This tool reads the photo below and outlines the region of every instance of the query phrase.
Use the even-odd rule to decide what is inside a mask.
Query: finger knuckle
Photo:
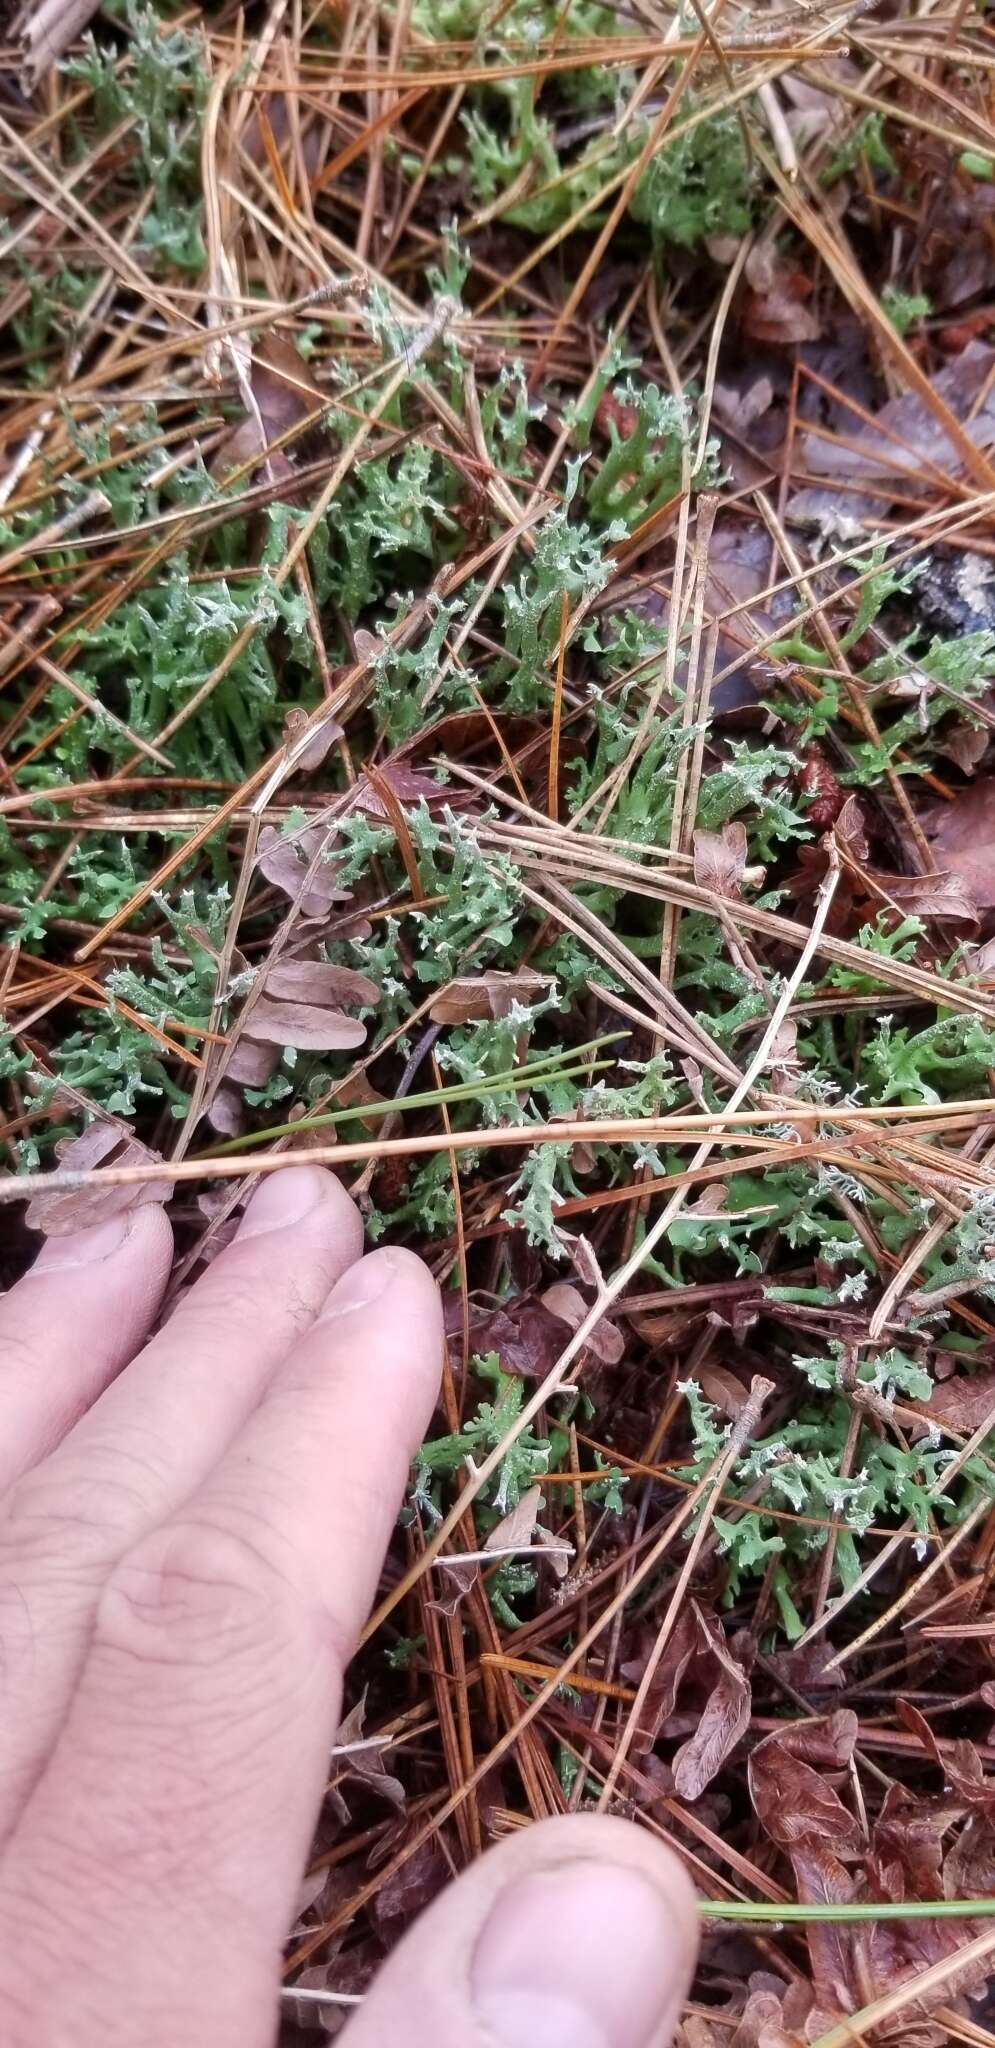
[[[210,1663],[287,1647],[302,1626],[301,1602],[294,1586],[275,1563],[262,1534],[249,1519],[224,1526],[193,1517],[141,1540],[113,1569],[99,1604],[96,1631],[99,1644],[144,1660]]]

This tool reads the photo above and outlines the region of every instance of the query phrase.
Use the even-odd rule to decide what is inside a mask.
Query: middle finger
[[[355,1207],[332,1175],[311,1167],[285,1170],[259,1188],[231,1245],[222,1252],[163,1329],[45,1462],[17,1484],[0,1509],[0,1612],[5,1728],[0,1763],[0,1841],[12,1827],[62,1723],[88,1640],[95,1603],[111,1567],[140,1537],[181,1506],[206,1477],[260,1399],[274,1371],[313,1320],[334,1283],[362,1252],[362,1229]]]

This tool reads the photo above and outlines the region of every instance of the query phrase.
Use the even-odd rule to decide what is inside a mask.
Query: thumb
[[[580,1816],[537,1823],[491,1850],[433,1903],[393,1953],[343,2037],[345,2048],[380,2048],[403,2041],[405,2048],[668,2048],[680,2014],[698,1948],[694,1891],[678,1860],[646,1831],[619,1819]]]

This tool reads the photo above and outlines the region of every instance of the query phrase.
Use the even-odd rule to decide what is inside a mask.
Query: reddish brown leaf
[[[470,1299],[470,1348],[477,1354],[496,1353],[503,1371],[527,1378],[544,1379],[564,1349],[565,1335],[562,1321],[554,1316],[533,1297],[524,1295],[496,1307]],[[451,1340],[459,1340],[463,1334],[462,1304],[457,1296],[450,1294],[445,1297],[444,1309],[446,1333]]]
[[[871,884],[894,903],[904,914],[916,916],[926,921],[935,920],[978,926],[979,910],[966,877],[959,872],[942,871],[916,876],[895,875],[873,869],[865,869],[865,874]]]
[[[844,792],[825,754],[814,744],[807,748],[798,777],[799,790],[809,800],[806,815],[807,821],[817,830],[827,830],[835,824],[846,803]]]
[[[244,1087],[262,1088],[273,1072],[277,1061],[271,1045],[255,1042],[243,1032],[233,1048],[226,1070],[228,1078]]]
[[[989,727],[977,727],[965,722],[957,722],[946,726],[938,742],[940,752],[955,762],[965,776],[973,777],[987,751],[991,735]]]
[[[718,1364],[713,1364],[706,1360],[697,1370],[695,1375],[706,1399],[728,1418],[734,1420],[742,1412],[748,1397],[748,1390],[738,1378],[727,1368]]]
[[[264,998],[253,1006],[247,1029],[253,1039],[275,1046],[314,1050],[350,1049],[365,1043],[366,1025],[335,1010],[327,1010],[311,1005],[284,1003],[270,1004]]]
[[[862,869],[868,857],[869,849],[863,808],[857,796],[849,795],[842,804],[833,826],[833,841],[842,861],[852,863]]]
[[[859,1824],[841,1800],[825,1772],[825,1765],[837,1773],[850,1758],[857,1733],[857,1717],[849,1710],[839,1710],[824,1720],[770,1735],[752,1751],[748,1769],[750,1790],[756,1812],[770,1838],[793,1853],[799,1844],[826,1844],[834,1851],[857,1850],[862,1838]],[[814,1767],[817,1760],[824,1768]]]
[[[390,757],[379,766],[378,773],[402,805],[417,805],[424,801],[429,808],[437,810],[443,806],[458,810],[476,801],[473,792],[441,783],[434,777],[394,757]],[[362,776],[351,795],[352,805],[372,817],[383,819],[387,815],[382,797],[367,777]]]
[[[370,1917],[377,1932],[387,1947],[392,1947],[407,1924],[425,1908],[450,1879],[449,1864],[435,1841],[427,1841],[407,1858],[393,1874],[387,1877],[369,1908]]]
[[[311,825],[291,834],[284,834],[272,826],[264,826],[259,837],[257,864],[263,875],[289,899],[295,902],[300,898],[301,913],[306,917],[324,916],[332,904],[349,902],[351,893],[336,883],[336,860],[325,856],[335,837],[326,826]],[[314,868],[302,897],[300,896],[313,861]]]
[[[624,441],[630,437],[638,423],[638,414],[635,408],[618,400],[610,390],[604,390],[599,400],[594,414],[595,424],[606,437],[612,427],[616,428],[619,439]]]
[[[695,1618],[690,1605],[682,1609],[652,1679],[632,1746],[635,1756],[645,1756],[652,1749],[664,1724],[673,1714],[681,1682],[697,1647],[697,1632]],[[621,1667],[623,1677],[631,1683],[637,1684],[645,1673],[654,1642],[653,1631],[645,1630],[639,1655],[624,1662]]]
[[[268,441],[274,441],[307,419],[313,419],[329,406],[329,396],[317,383],[308,365],[288,338],[275,333],[264,337],[254,346],[250,374],[252,391]]]
[[[742,319],[743,330],[751,339],[775,345],[809,342],[817,340],[822,330],[819,320],[806,304],[812,292],[811,280],[804,272],[781,261],[770,243],[760,242],[752,250],[746,264],[746,274],[751,290],[747,293]]]

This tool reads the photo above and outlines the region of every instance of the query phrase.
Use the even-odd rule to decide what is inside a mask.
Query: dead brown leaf
[[[698,1636],[697,1653],[716,1667],[717,1678],[706,1700],[695,1732],[678,1750],[673,1760],[674,1787],[679,1797],[692,1801],[697,1800],[750,1726],[752,1696],[749,1675],[742,1662],[730,1653],[721,1625],[706,1616],[696,1602],[692,1604]]]
[[[685,1693],[701,1700],[695,1732],[677,1751],[673,1761],[674,1788],[687,1800],[698,1799],[747,1729],[751,1710],[751,1691],[748,1666],[752,1645],[746,1638],[737,1638],[735,1655],[719,1622],[707,1616],[698,1602],[691,1600],[681,1611],[652,1680],[633,1745],[635,1755],[648,1756],[674,1712],[680,1694],[683,1712]],[[622,1665],[623,1676],[635,1683],[642,1677],[653,1643],[652,1631],[647,1630],[640,1655]]]
[[[488,1535],[483,1546],[485,1550],[552,1551],[549,1559],[556,1577],[562,1579],[567,1576],[572,1547],[548,1530],[540,1519],[543,1506],[543,1489],[538,1483],[523,1492],[515,1507],[509,1511]]]
[[[556,1282],[540,1295],[541,1304],[558,1320],[576,1331],[590,1310],[578,1288],[567,1282]],[[586,1340],[585,1348],[605,1364],[617,1365],[625,1354],[625,1336],[608,1317],[602,1317],[593,1327]]]
[[[812,280],[805,272],[782,261],[768,241],[760,241],[751,251],[746,262],[746,276],[749,286],[742,315],[743,332],[752,340],[775,346],[815,341],[821,333],[821,324],[807,303],[812,293]]]
[[[350,1783],[376,1794],[398,1809],[403,1808],[408,1797],[401,1781],[387,1772],[385,1761],[386,1745],[365,1737],[366,1692],[340,1724],[332,1750],[330,1778],[327,1789],[332,1809],[343,1826],[351,1818],[348,1806],[339,1788],[344,1784]]]
[[[534,1295],[524,1294],[496,1306],[471,1295],[469,1303],[469,1333],[471,1350],[477,1354],[496,1353],[503,1371],[532,1379],[544,1379],[564,1349],[563,1324]],[[450,1341],[461,1340],[463,1325],[462,1304],[457,1295],[447,1294],[444,1301],[445,1330]]]
[[[310,421],[316,421],[329,404],[329,394],[322,392],[308,366],[290,340],[276,333],[260,340],[253,350],[247,373],[252,407],[219,450],[212,466],[216,476],[266,459],[274,475],[292,479],[295,467],[287,452],[280,448],[267,456],[269,446]],[[300,443],[296,436],[292,446],[295,452]]]
[[[936,1383],[923,1412],[929,1417],[935,1417],[965,1435],[971,1435],[995,1410],[995,1372],[983,1371],[971,1376],[961,1375]]]
[[[926,808],[921,816],[921,823],[935,855],[945,868],[961,876],[975,904],[982,910],[995,906],[995,776],[979,776],[957,792],[952,801],[939,802]]]
[[[264,826],[259,837],[257,865],[264,877],[292,902],[300,901],[301,915],[309,918],[326,916],[331,906],[351,901],[351,892],[337,884],[337,863],[331,850],[334,836],[327,826],[316,824],[285,834],[272,826]]]
[[[912,392],[887,401],[876,413],[874,426],[867,426],[855,416],[838,430],[847,445],[810,434],[803,442],[803,457],[809,473],[854,481],[886,477],[902,478],[904,490],[923,482],[924,468],[954,478],[964,471],[962,457],[922,397]],[[974,340],[933,379],[935,389],[976,447],[984,449],[995,446],[995,393],[989,385],[995,350]]]
[[[693,870],[695,883],[727,900],[742,901],[744,885],[760,886],[764,878],[764,868],[747,868],[747,837],[745,825],[740,820],[726,823],[719,834],[696,828],[693,837]]]
[[[551,977],[526,969],[515,972],[489,970],[478,976],[460,977],[447,984],[432,1001],[429,1014],[433,1022],[452,1025],[508,1016],[514,1004],[529,1005],[545,995],[552,984]]]
[[[141,1205],[166,1203],[173,1195],[173,1183],[165,1179],[132,1185],[109,1186],[98,1181],[89,1186],[44,1192],[33,1197],[24,1215],[29,1227],[54,1238],[102,1223]],[[160,1157],[116,1123],[97,1118],[77,1137],[58,1141],[55,1149],[60,1169],[87,1172],[100,1168],[142,1166],[160,1162]]]
[[[863,1838],[858,1823],[839,1797],[826,1770],[837,1776],[849,1762],[857,1735],[857,1715],[842,1708],[823,1720],[784,1729],[765,1738],[752,1752],[748,1768],[750,1792],[757,1815],[770,1838],[793,1853],[798,1844],[827,1844],[834,1852],[857,1851]]]

